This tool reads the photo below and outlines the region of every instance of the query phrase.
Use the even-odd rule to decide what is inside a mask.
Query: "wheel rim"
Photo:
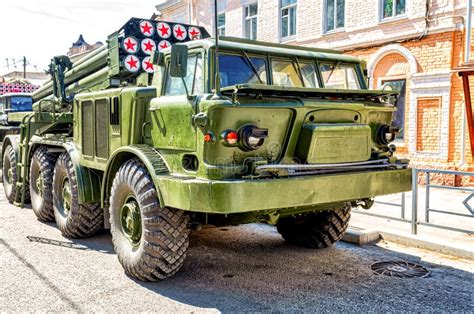
[[[130,243],[134,246],[138,246],[141,240],[142,228],[140,208],[138,203],[134,197],[128,197],[121,209],[121,225],[123,234],[129,239]]]
[[[36,184],[37,193],[41,198],[43,195],[43,190],[44,186],[43,177],[41,171],[38,171],[36,180],[35,184]]]
[[[68,178],[63,179],[62,188],[62,203],[63,215],[68,216],[70,212],[71,208],[71,202],[72,198],[71,191],[71,187]]]
[[[9,168],[7,172],[7,181],[9,185],[10,183],[10,186],[13,182],[13,169],[11,168]]]

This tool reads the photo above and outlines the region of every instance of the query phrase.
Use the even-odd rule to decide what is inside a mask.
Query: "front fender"
[[[144,165],[151,176],[156,188],[160,204],[164,204],[160,186],[159,176],[169,173],[169,168],[166,164],[162,156],[153,148],[147,145],[131,145],[122,147],[116,150],[109,159],[103,178],[102,185],[102,208],[107,201],[105,198],[109,196],[114,177],[120,166],[128,160],[134,158],[138,158]]]

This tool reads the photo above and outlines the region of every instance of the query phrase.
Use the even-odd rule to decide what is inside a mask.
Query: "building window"
[[[404,15],[406,12],[406,1],[404,0],[382,0],[382,19],[390,18],[395,17],[399,15]]]
[[[325,0],[325,31],[328,32],[344,27],[345,13],[345,0]]]
[[[281,37],[283,38],[291,36],[296,35],[296,18],[297,0],[280,0],[281,14]]]
[[[222,13],[218,14],[218,33],[221,36],[225,36],[225,24],[226,20],[225,13]]]
[[[246,6],[244,9],[244,13],[245,19],[244,23],[245,31],[245,37],[249,39],[256,40],[257,38],[257,29],[258,9],[258,5],[257,3]]]

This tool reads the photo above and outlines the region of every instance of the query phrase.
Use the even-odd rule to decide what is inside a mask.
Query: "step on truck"
[[[365,64],[358,59],[335,51],[278,44],[226,37],[211,38],[205,29],[197,26],[132,18],[120,29],[109,36],[106,45],[73,64],[64,56],[53,57],[50,70],[53,79],[34,93],[34,111],[22,120],[19,135],[8,135],[3,142],[2,161],[5,195],[10,202],[22,207],[28,201],[40,221],[54,221],[65,237],[78,238],[91,236],[103,228],[110,229],[115,252],[126,273],[140,280],[153,281],[170,277],[182,267],[189,244],[190,230],[204,224],[220,226],[260,222],[274,225],[288,243],[311,248],[326,248],[339,240],[347,228],[352,208],[356,206],[371,207],[375,196],[408,191],[411,186],[411,172],[407,161],[394,156],[398,127],[392,123],[397,95],[391,90],[368,90]]]

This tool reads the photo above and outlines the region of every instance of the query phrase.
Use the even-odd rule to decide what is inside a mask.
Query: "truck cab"
[[[0,124],[5,126],[10,125],[19,125],[20,122],[17,116],[12,113],[17,113],[32,112],[32,105],[33,101],[30,93],[8,93],[6,94],[0,95]],[[15,119],[8,119],[10,114],[10,116],[15,116]]]

